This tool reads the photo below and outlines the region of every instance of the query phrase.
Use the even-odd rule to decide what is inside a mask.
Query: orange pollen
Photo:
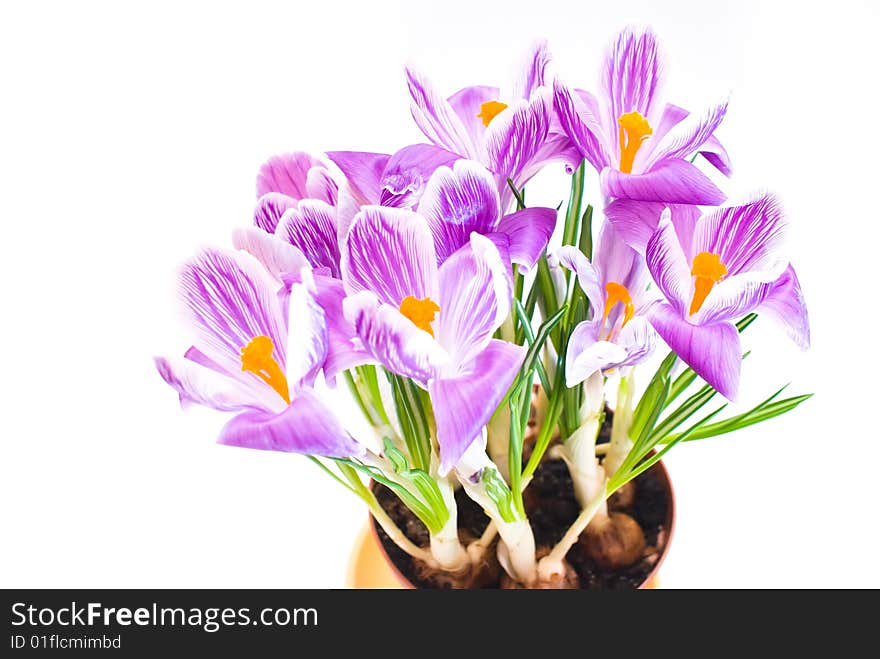
[[[481,104],[480,109],[480,113],[475,116],[482,119],[483,127],[488,127],[491,121],[509,105],[495,100],[491,100]]]
[[[619,125],[620,159],[620,171],[624,173],[631,173],[635,157],[643,141],[652,134],[652,129],[647,120],[637,111],[622,114],[618,120]]]
[[[433,337],[434,333],[430,325],[434,320],[435,314],[440,311],[440,307],[430,298],[418,299],[412,296],[408,296],[402,300],[400,307],[400,312],[414,323],[418,328],[427,332]]]
[[[708,252],[701,252],[694,257],[691,274],[695,277],[694,292],[690,307],[689,314],[692,315],[698,312],[714,286],[722,280],[728,273],[726,265],[721,262],[720,255]]]
[[[619,303],[623,304],[624,308],[624,319],[621,328],[631,320],[634,315],[634,305],[630,294],[627,288],[622,284],[615,282],[608,282],[605,287],[607,295],[603,315],[603,325],[607,320],[613,308]],[[609,338],[611,334],[611,329],[609,329]]]
[[[286,377],[278,363],[273,357],[274,344],[271,338],[267,336],[257,336],[241,349],[242,371],[254,373],[270,386],[290,405],[290,400],[288,384]]]

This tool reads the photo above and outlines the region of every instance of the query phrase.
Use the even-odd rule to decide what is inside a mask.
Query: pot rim
[[[664,483],[668,502],[665,524],[667,531],[666,541],[658,559],[651,570],[637,589],[647,589],[657,578],[658,572],[668,553],[674,535],[676,514],[675,493],[669,473],[663,460],[659,460],[650,470],[658,469],[661,480]],[[407,589],[418,589],[400,570],[397,565],[389,556],[378,534],[375,518],[372,513],[368,513],[369,534],[377,545],[381,554],[389,568],[402,586]],[[371,479],[369,486],[373,490],[378,484]]]

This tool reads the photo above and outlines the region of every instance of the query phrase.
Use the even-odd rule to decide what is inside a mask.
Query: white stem
[[[489,546],[497,535],[499,531],[493,520],[490,522],[480,538],[476,541],[467,546],[467,551],[473,564],[477,564],[482,561]]]
[[[392,541],[402,550],[412,557],[421,560],[431,567],[436,568],[438,564],[429,551],[419,547],[412,543],[388,515],[379,503],[374,498],[369,507],[376,521]]]
[[[492,500],[480,475],[483,469],[496,469],[495,465],[481,447],[476,443],[470,447],[456,467],[455,472],[467,495],[481,506],[496,526],[501,539],[499,546],[499,557],[512,578],[528,585],[534,583],[537,573],[534,536],[528,519],[520,518],[515,510],[513,521],[505,520],[496,503]]]
[[[430,541],[431,553],[441,567],[445,570],[452,572],[459,572],[469,564],[470,560],[468,555],[460,541],[458,533],[457,516],[457,508],[451,483],[449,479],[433,475],[449,512],[449,518],[442,528],[436,533],[430,533]]]
[[[565,574],[564,559],[570,549],[578,540],[581,534],[588,526],[596,514],[605,504],[605,492],[604,491],[584,508],[563,537],[551,551],[548,555],[541,559],[538,564],[538,576],[543,581],[548,581],[553,575]]]
[[[610,478],[615,474],[633,447],[633,443],[629,435],[633,417],[633,402],[635,385],[633,373],[634,368],[628,375],[622,375],[618,389],[617,403],[614,414],[610,445],[603,463],[606,475]]]
[[[509,407],[505,405],[494,414],[487,425],[487,450],[492,460],[505,481],[509,481],[509,453],[511,420]]]

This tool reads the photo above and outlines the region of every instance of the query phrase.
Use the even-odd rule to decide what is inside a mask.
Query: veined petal
[[[257,336],[268,336],[274,343],[274,360],[285,370],[286,320],[282,313],[278,292],[281,287],[256,259],[243,252],[229,253],[209,248],[185,265],[180,274],[180,294],[197,335],[196,347],[228,373],[241,372],[241,359],[240,350]],[[253,373],[245,373],[245,377],[261,382]]]
[[[425,144],[418,144],[404,147],[391,156],[382,175],[379,205],[402,208],[413,208],[418,204],[430,177],[440,167],[451,166],[460,156],[439,147]]]
[[[364,450],[344,429],[335,414],[309,389],[301,389],[295,392],[291,404],[279,413],[257,410],[245,412],[235,417],[222,429],[217,443],[247,448],[288,452],[330,457],[356,457],[363,454]]]
[[[316,286],[310,268],[306,266],[301,271],[304,280],[300,283],[291,283],[288,304],[287,378],[290,385],[294,387],[303,383],[309,387],[313,385],[319,371],[324,365],[328,353],[329,345],[328,326],[324,311],[316,298]]]
[[[607,167],[600,174],[601,191],[608,197],[647,201],[700,205],[718,205],[724,201],[725,195],[709,178],[693,165],[685,160],[677,159],[659,162],[649,171],[639,174],[629,174]]]
[[[297,200],[306,198],[308,194],[306,183],[309,171],[312,167],[323,165],[318,159],[305,152],[298,151],[272,157],[262,165],[259,171],[256,184],[258,197],[270,192],[275,192],[287,195]]]
[[[269,192],[260,197],[255,208],[254,215],[254,225],[266,232],[270,233],[274,233],[281,218],[288,209],[295,208],[297,204],[297,200],[285,194],[274,192]]]
[[[751,202],[738,206],[719,208],[702,217],[695,227],[693,249],[695,253],[704,252],[717,253],[727,268],[729,276],[749,271],[757,281],[770,282],[775,281],[789,264],[783,253],[788,224],[783,211],[777,200],[771,194],[766,194]]]
[[[722,121],[727,111],[727,100],[712,107],[702,116],[689,115],[670,129],[668,133],[658,140],[656,144],[651,150],[645,168],[650,169],[653,164],[661,161],[687,157],[696,152],[709,140]]]
[[[498,87],[488,86],[470,86],[460,90],[448,99],[450,105],[463,124],[475,149],[479,152],[482,145],[485,128],[481,116],[482,104],[493,100],[497,101],[500,97],[500,91]]]
[[[741,351],[739,333],[734,325],[727,323],[720,323],[712,325],[694,325],[686,321],[677,311],[664,302],[651,307],[648,313],[652,325],[675,353],[709,384],[730,400],[734,400],[737,392],[741,365]]]
[[[298,271],[310,263],[301,250],[280,237],[256,227],[248,227],[234,230],[232,239],[234,247],[247,252],[256,258],[274,276],[280,280],[284,273]]]
[[[558,80],[554,82],[554,105],[558,119],[563,130],[580,153],[598,172],[610,164],[610,157],[607,150],[603,144],[603,133],[599,117],[595,112],[598,108],[591,109],[582,96],[572,92]],[[593,100],[590,95],[586,97]]]
[[[573,387],[582,382],[597,371],[605,369],[626,359],[627,353],[623,348],[611,342],[598,339],[598,324],[591,321],[583,321],[575,327],[570,337],[566,359],[566,386]]]
[[[648,30],[639,32],[628,28],[622,31],[618,36],[615,43],[606,55],[603,67],[602,82],[604,92],[610,103],[610,119],[615,122],[623,113],[638,112],[644,117],[652,116],[656,93],[661,83],[661,58],[657,41],[652,31]]]
[[[317,200],[304,200],[299,203],[298,207],[290,210],[285,214],[276,230],[276,234],[303,252],[313,267],[327,267],[334,277],[340,277],[340,250],[337,235],[334,209],[325,202]]]
[[[600,285],[605,286],[610,282],[621,284],[627,289],[635,302],[641,298],[646,289],[649,282],[648,275],[643,258],[620,237],[612,223],[604,223],[599,229],[595,244],[592,263],[600,277]],[[619,307],[615,307],[614,313],[609,319],[614,324]]]
[[[538,89],[529,100],[520,100],[511,105],[495,117],[486,129],[486,152],[488,165],[494,172],[503,178],[516,179],[538,152],[548,136],[550,120],[550,113],[544,91]]]
[[[325,202],[331,206],[336,204],[338,191],[338,185],[327,168],[323,166],[314,166],[307,172],[306,189],[308,198],[315,199]]]
[[[732,173],[730,159],[725,149],[713,134],[703,144],[699,149],[700,154],[723,174],[729,177]],[[652,137],[655,144],[660,144],[665,136],[677,125],[690,115],[689,111],[670,103],[667,103]]]
[[[614,342],[626,351],[626,358],[611,367],[620,368],[635,365],[641,362],[651,355],[656,344],[657,334],[645,316],[636,316],[622,328]]]
[[[648,269],[654,281],[679,315],[683,316],[690,300],[692,288],[692,278],[690,265],[683,251],[672,222],[670,212],[666,209],[661,217],[658,228],[649,240],[646,249],[646,261]]]
[[[447,100],[437,93],[429,81],[409,66],[406,70],[407,81],[411,99],[411,112],[415,122],[432,143],[454,153],[468,157],[479,157],[479,153],[463,123]]]
[[[404,298],[411,296],[418,299],[431,298],[436,300],[437,282],[436,254],[430,229],[425,219],[411,211],[374,206],[366,206],[356,215],[342,248],[342,273],[344,282],[349,293],[365,290],[374,292],[382,302],[399,307]]]
[[[594,266],[580,250],[572,246],[563,246],[554,251],[551,256],[551,266],[553,261],[574,272],[577,276],[579,285],[586,295],[592,308],[602,310],[604,306],[605,298],[599,273]]]
[[[453,378],[433,379],[427,383],[435,416],[441,463],[439,471],[441,475],[447,474],[456,464],[473,441],[477,439],[505,396],[521,365],[526,353],[525,347],[493,339],[460,374]]]
[[[523,209],[502,218],[495,230],[508,238],[509,260],[521,266],[520,270],[525,273],[533,267],[546,249],[550,238],[555,228],[557,219],[557,211],[551,208],[534,207]]]
[[[433,174],[428,182],[419,205],[419,213],[427,220],[432,232],[438,259],[440,264],[469,241],[471,232],[486,234],[495,228],[500,216],[500,200],[494,177],[482,164],[468,160],[458,160],[451,169],[447,166],[440,167]]]
[[[239,411],[244,409],[279,410],[287,406],[282,398],[268,386],[262,383],[224,374],[203,366],[186,358],[172,359],[157,356],[155,363],[160,375],[178,394],[182,406],[197,404],[221,411]]]
[[[751,312],[755,311],[767,297],[774,284],[755,280],[749,273],[728,276],[714,286],[706,298],[698,312],[690,318],[691,322],[697,324],[711,324],[724,321],[734,321]]]
[[[709,137],[706,141],[700,148],[699,152],[704,158],[724,175],[730,177],[732,173],[731,161],[726,150],[719,140],[714,135]]]
[[[781,277],[773,283],[769,293],[758,310],[759,315],[766,315],[781,324],[787,335],[802,349],[807,349],[810,344],[810,332],[808,312],[798,278],[793,267],[790,264]]]
[[[487,238],[475,233],[470,236],[469,244],[456,252],[444,262],[439,271],[439,310],[434,327],[437,340],[453,357],[448,367],[453,371],[484,349],[495,331],[504,321],[510,312],[512,301],[512,281],[509,266],[504,264],[496,246]]]
[[[694,227],[701,214],[699,208],[693,205],[638,201],[627,199],[616,199],[604,209],[604,213],[607,221],[613,225],[620,238],[639,253],[644,255],[648,241],[656,230],[663,211],[668,208],[671,214],[671,219],[685,254],[689,254]]]
[[[515,80],[513,87],[513,98],[529,99],[537,88],[547,85],[546,72],[551,59],[547,46],[547,41],[542,39],[534,42],[526,56]]]
[[[363,291],[344,299],[343,306],[345,317],[354,327],[366,350],[381,364],[393,372],[423,384],[436,375],[449,361],[449,354],[429,333],[419,328],[408,318],[402,315],[397,307],[381,303],[373,292]]]
[[[382,186],[381,179],[390,158],[390,154],[346,151],[332,151],[327,153],[327,157],[336,164],[345,177],[352,194],[360,205],[379,203]]]

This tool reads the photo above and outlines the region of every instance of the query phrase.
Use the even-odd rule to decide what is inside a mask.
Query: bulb
[[[599,567],[610,570],[620,569],[633,564],[642,557],[646,544],[644,534],[638,523],[629,515],[619,512],[611,512],[607,518],[595,520],[596,524],[591,524],[581,536],[580,543],[587,553]]]

